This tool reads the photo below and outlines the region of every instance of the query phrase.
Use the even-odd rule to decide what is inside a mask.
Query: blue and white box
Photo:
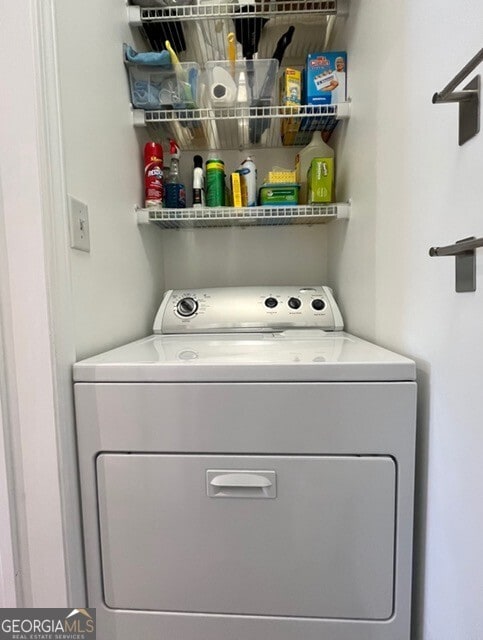
[[[307,56],[305,71],[304,94],[304,101],[306,105],[323,105],[340,103],[347,101],[347,53],[343,51],[329,51],[331,52],[312,53]]]

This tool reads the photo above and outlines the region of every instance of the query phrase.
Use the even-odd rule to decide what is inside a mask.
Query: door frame
[[[3,191],[0,231],[0,247],[5,246],[0,287],[0,310],[3,327],[6,384],[2,398],[4,428],[9,489],[14,539],[13,560],[17,577],[16,596],[18,606],[85,606],[86,601],[71,366],[75,360],[67,205],[62,141],[54,7],[55,0],[25,0],[2,8],[6,38],[0,46],[0,65],[8,80],[21,76],[31,99],[24,97],[21,107],[8,97],[2,106],[2,119],[7,125],[1,134],[2,144],[0,163]],[[14,167],[24,166],[28,156],[29,175],[25,180],[25,188],[19,194]]]
[[[4,227],[3,222],[3,202],[2,189],[0,180],[0,512],[1,516],[0,539],[0,608],[17,607],[17,591],[15,575],[20,551],[14,541],[18,542],[17,525],[18,519],[13,511],[15,504],[11,499],[12,495],[11,489],[14,485],[14,470],[10,464],[11,458],[10,452],[12,447],[10,435],[13,431],[10,427],[7,431],[6,424],[11,425],[13,421],[9,409],[7,379],[7,373],[11,368],[11,356],[6,339],[8,318],[4,312],[9,305],[6,252]]]

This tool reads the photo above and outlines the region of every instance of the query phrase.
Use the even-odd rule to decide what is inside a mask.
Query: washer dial
[[[270,309],[271,309],[275,308],[278,304],[278,302],[276,298],[272,297],[268,297],[265,301],[265,306]]]
[[[185,297],[178,302],[176,307],[177,313],[183,317],[189,317],[195,314],[198,309],[198,302],[193,298],[189,297]]]
[[[317,299],[312,300],[312,308],[316,311],[322,311],[326,306],[326,305],[325,301],[319,298],[315,298]]]

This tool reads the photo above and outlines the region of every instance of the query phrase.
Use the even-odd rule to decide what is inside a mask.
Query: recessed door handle
[[[217,487],[228,487],[263,488],[272,486],[272,482],[266,477],[254,474],[244,473],[233,473],[216,476],[210,482],[211,485]]]
[[[206,475],[208,496],[213,497],[230,497],[271,498],[276,497],[276,473],[272,471],[232,470],[207,470]]]

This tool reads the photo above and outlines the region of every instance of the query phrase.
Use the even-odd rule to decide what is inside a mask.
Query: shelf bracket
[[[140,6],[134,5],[128,5],[127,8],[128,20],[128,24],[132,27],[141,27],[142,25],[141,14],[141,10]]]
[[[136,127],[144,127],[146,126],[145,115],[145,111],[140,109],[137,109],[133,108],[132,111],[133,121],[133,125]]]
[[[455,244],[442,247],[431,247],[428,254],[432,257],[447,256],[455,256],[455,292],[472,292],[476,291],[476,259],[475,250],[480,247],[483,247],[483,238],[477,238],[473,236],[457,241]]]
[[[474,78],[460,91],[455,91],[458,86],[483,60],[483,47],[444,88],[442,91],[434,94],[432,100],[433,104],[455,102],[459,102],[459,145],[461,146],[479,133],[480,129],[480,96],[481,92],[480,85],[480,76],[478,75]]]

